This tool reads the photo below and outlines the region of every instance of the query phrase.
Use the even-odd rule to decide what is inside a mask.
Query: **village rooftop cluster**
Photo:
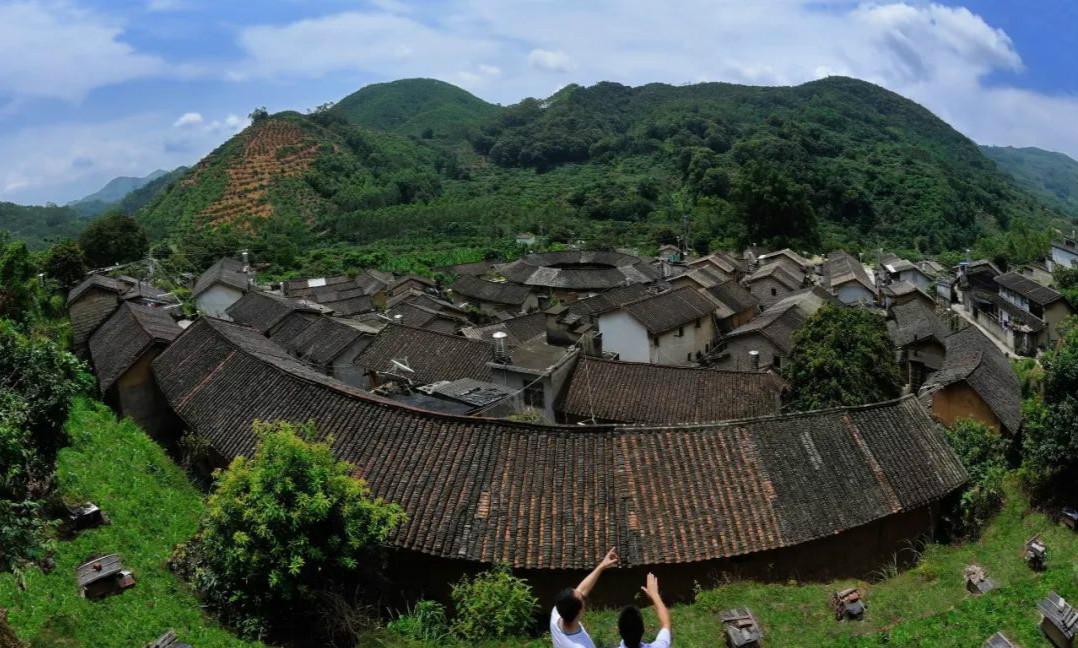
[[[544,574],[588,568],[613,545],[628,568],[666,565],[666,587],[690,589],[703,564],[722,567],[737,559],[740,574],[835,576],[871,568],[902,544],[932,529],[937,508],[968,478],[938,427],[968,416],[1011,436],[1021,428],[1021,393],[1007,355],[1034,355],[1058,340],[1058,324],[1075,310],[1050,284],[1052,265],[1078,266],[1074,240],[1054,242],[1046,263],[1003,272],[986,260],[969,260],[949,269],[929,260],[914,263],[882,251],[869,260],[840,251],[810,257],[789,249],[719,252],[694,258],[672,245],[647,258],[630,251],[563,250],[442,268],[443,281],[366,269],[352,275],[264,282],[246,255],[218,260],[190,286],[199,317],[182,319],[176,297],[131,277],[93,274],[70,292],[68,303],[76,350],[91,360],[104,400],[167,444],[190,432],[208,441],[214,466],[254,450],[254,420],[312,421],[378,496],[403,505],[409,519],[391,538],[417,582],[440,572],[435,567],[503,563],[527,571],[542,591]],[[884,319],[907,383],[904,397],[883,403],[811,412],[784,412],[782,369],[799,327],[824,306],[869,309]]]

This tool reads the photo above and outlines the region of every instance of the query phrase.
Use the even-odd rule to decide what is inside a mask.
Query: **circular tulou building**
[[[555,295],[603,290],[626,285],[649,283],[659,278],[659,271],[646,260],[629,254],[609,251],[590,251],[571,250],[527,255],[513,262],[496,265],[494,269],[509,281],[521,285],[548,290]]]

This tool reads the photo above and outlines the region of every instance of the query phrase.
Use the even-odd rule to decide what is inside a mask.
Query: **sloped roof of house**
[[[226,309],[226,313],[236,322],[253,327],[263,333],[269,331],[291,313],[298,311],[320,313],[318,309],[309,304],[299,301],[260,291],[250,291]]]
[[[290,341],[304,330],[322,315],[305,310],[290,312],[276,325],[270,337],[274,342],[283,347],[287,347]]]
[[[245,268],[243,262],[232,258],[221,258],[200,275],[195,284],[192,293],[193,297],[197,297],[206,290],[218,283],[243,291],[247,291],[249,287],[249,276],[244,272]]]
[[[582,356],[577,362],[558,409],[564,413],[577,418],[611,422],[667,424],[712,422],[778,414],[781,405],[780,398],[784,383],[780,377],[768,372],[742,372],[615,361]]]
[[[650,295],[624,304],[620,307],[646,328],[651,335],[658,335],[693,322],[712,313],[717,306],[695,288],[684,287],[655,295]]]
[[[1016,272],[1009,272],[994,277],[994,281],[1005,288],[1024,297],[1029,301],[1043,307],[1064,299],[1063,295],[1054,289],[1038,283]]]
[[[791,303],[785,305],[766,309],[754,319],[726,334],[725,339],[729,339],[752,334],[759,334],[768,340],[779,350],[784,353],[789,353],[793,347],[793,336],[796,330],[807,321],[808,317],[804,311],[795,304]]]
[[[587,290],[601,290],[634,283],[648,283],[658,278],[660,272],[651,266],[647,260],[631,255],[618,252],[600,251],[568,250],[527,255],[515,261],[495,266],[496,271],[511,281],[522,285],[582,291]]]
[[[1021,389],[1018,378],[1006,357],[977,327],[970,326],[947,337],[945,345],[946,353],[941,369],[926,379],[926,389],[944,387],[964,380],[981,398],[1012,434],[1019,430],[1022,417]]]
[[[68,305],[76,301],[84,294],[92,289],[99,289],[115,293],[120,296],[127,291],[129,286],[117,279],[104,275],[97,275],[96,274],[88,277],[70,290],[68,295],[67,302]]]
[[[315,319],[305,328],[281,346],[298,358],[319,366],[329,365],[354,344],[365,336],[374,337],[349,324],[345,320],[326,316],[322,316]]]
[[[712,265],[702,264],[704,265],[692,266],[692,269],[671,279],[688,279],[692,281],[702,288],[708,288],[724,282],[730,279],[730,276]]]
[[[440,557],[534,569],[588,569],[612,546],[627,566],[697,562],[781,548],[825,537],[934,502],[960,486],[968,476],[920,401],[910,397],[879,404],[713,424],[651,427],[613,426],[555,426],[437,414],[392,403],[307,369],[253,330],[208,318],[194,324],[153,363],[157,381],[170,405],[192,431],[202,436],[226,459],[253,452],[257,440],[251,428],[255,420],[314,421],[318,436],[330,439],[335,455],[353,464],[376,496],[403,506],[408,518],[388,539],[397,548]]]
[[[918,299],[892,306],[890,310],[890,319],[886,322],[889,336],[896,347],[903,347],[914,342],[932,338],[942,344],[953,331],[935,314],[934,310]]]
[[[858,259],[843,251],[837,251],[830,254],[824,266],[823,273],[828,286],[833,290],[842,285],[851,282],[856,282],[870,292],[875,292],[875,283],[869,276]]]
[[[783,248],[783,249],[756,256],[758,262],[762,265],[774,262],[782,258],[786,258],[796,264],[803,271],[807,270],[812,264],[809,260],[789,248]]]
[[[728,275],[733,275],[737,273],[745,273],[748,267],[744,261],[735,257],[730,253],[722,251],[717,251],[706,256],[688,262],[692,266],[697,266],[710,264],[716,267]]]
[[[752,283],[759,280],[770,277],[789,289],[794,290],[799,288],[803,285],[804,279],[804,274],[794,268],[791,264],[779,261],[777,261],[761,267],[744,279],[745,283]]]
[[[707,293],[735,313],[739,313],[758,308],[760,303],[758,299],[736,281],[730,280],[707,289]]]
[[[163,346],[169,344],[180,334],[181,330],[168,312],[162,309],[125,302],[93,333],[89,340],[90,354],[102,394],[108,390],[126,371],[132,367],[149,347],[155,344]]]
[[[641,284],[616,287],[593,296],[562,305],[559,319],[563,319],[567,316],[573,316],[577,318],[592,317],[617,309],[624,304],[641,298],[651,293],[648,286]]]
[[[356,359],[355,364],[369,371],[388,372],[406,376],[415,384],[423,385],[439,381],[463,378],[474,378],[481,381],[490,381],[490,369],[486,364],[493,360],[493,345],[486,342],[449,334],[394,324],[385,327]],[[405,363],[412,369],[411,373],[403,372],[393,366],[392,360]]]
[[[461,330],[461,334],[468,338],[492,341],[493,334],[497,332],[503,332],[507,334],[507,344],[512,347],[518,346],[545,333],[546,329],[546,314],[540,311],[513,318],[491,325],[480,327],[467,327]]]
[[[532,292],[529,287],[507,282],[494,282],[481,279],[468,275],[460,275],[450,287],[453,292],[465,298],[481,301],[521,307]]]

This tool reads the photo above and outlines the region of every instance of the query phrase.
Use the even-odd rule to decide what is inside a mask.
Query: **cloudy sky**
[[[922,103],[977,142],[1049,148],[1078,157],[1078,3],[1073,0],[971,0],[953,3],[762,0],[428,0],[277,0],[0,0],[0,200],[24,203],[65,202],[93,191],[110,179],[194,162],[243,126],[252,107],[303,110],[343,96],[368,83],[418,76],[439,78],[506,105],[527,96],[547,96],[565,84],[611,80],[624,83],[721,81],[786,86],[837,73],[878,83]]]

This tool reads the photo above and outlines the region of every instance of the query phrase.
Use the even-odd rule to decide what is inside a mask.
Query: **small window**
[[[545,392],[541,383],[535,383],[526,387],[523,393],[523,398],[525,406],[540,409],[545,408]]]
[[[778,369],[781,367],[781,357],[777,356],[774,356],[772,363],[775,368]]]
[[[692,353],[690,352],[688,353],[687,354],[687,361],[691,362],[692,360]]]
[[[777,296],[777,289],[773,287],[770,289],[771,295],[772,296]]]
[[[677,337],[683,337],[684,333],[684,329],[682,325],[681,327],[679,327],[676,333]]]
[[[659,336],[655,336],[651,339],[653,339],[653,343],[655,347],[659,347],[660,345],[660,338]]]
[[[695,326],[697,329],[701,328],[703,320],[703,318],[700,318],[695,321]]]

